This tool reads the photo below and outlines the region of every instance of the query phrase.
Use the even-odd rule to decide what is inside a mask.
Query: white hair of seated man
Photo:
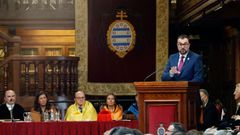
[[[217,132],[217,128],[215,127],[212,127],[208,128],[204,131],[203,135],[213,135]]]
[[[216,131],[214,135],[232,135],[232,133],[230,131],[226,130],[219,130],[217,131]]]

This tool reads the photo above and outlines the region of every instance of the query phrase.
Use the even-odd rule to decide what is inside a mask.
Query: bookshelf
[[[68,48],[68,54],[67,52],[68,56],[75,56],[75,48]]]
[[[39,51],[38,48],[21,48],[21,55],[39,55]]]
[[[63,56],[63,53],[62,48],[45,48],[45,56]]]
[[[51,56],[75,56],[75,47],[73,46],[33,46],[35,47],[29,46],[22,46],[21,49],[21,55],[31,55],[29,56],[33,55],[34,57],[34,55]],[[1,54],[1,49],[0,52]]]

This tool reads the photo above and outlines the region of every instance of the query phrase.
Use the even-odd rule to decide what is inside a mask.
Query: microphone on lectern
[[[143,81],[145,81],[151,77],[153,75],[157,73],[160,69],[160,68],[156,70],[147,76],[145,77]]]

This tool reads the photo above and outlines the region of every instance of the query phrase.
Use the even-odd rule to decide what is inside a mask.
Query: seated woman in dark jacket
[[[34,107],[31,110],[32,120],[36,122],[44,121],[43,114],[45,111],[48,115],[49,113],[48,117],[50,117],[50,112],[51,113],[53,113],[55,118],[56,111],[57,112],[55,107],[49,103],[49,101],[47,93],[43,91],[41,91],[36,95],[34,103]]]

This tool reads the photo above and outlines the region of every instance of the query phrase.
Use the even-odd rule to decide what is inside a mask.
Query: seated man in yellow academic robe
[[[96,121],[97,119],[97,113],[94,107],[90,102],[85,100],[85,95],[83,91],[77,91],[75,94],[75,99],[74,97],[75,103],[70,106],[67,110],[65,118],[66,121]]]

